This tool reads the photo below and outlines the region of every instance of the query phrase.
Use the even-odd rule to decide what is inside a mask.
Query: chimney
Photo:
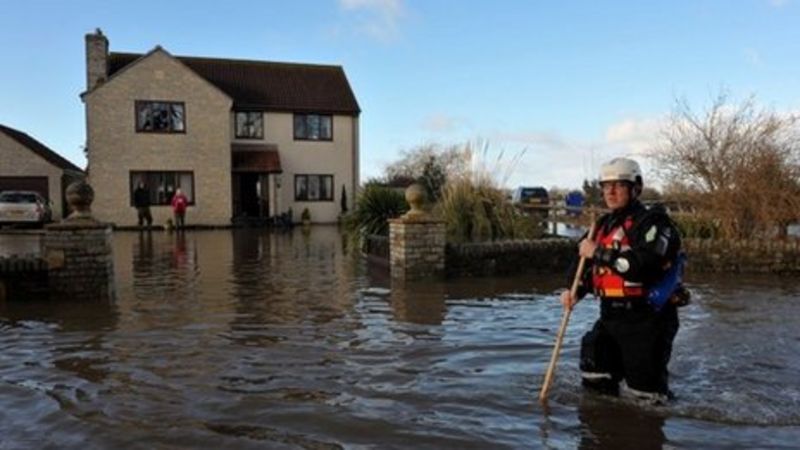
[[[94,33],[90,33],[85,35],[86,50],[87,92],[92,90],[97,86],[106,80],[108,72],[107,64],[108,60],[108,40],[103,34],[101,30],[97,28]]]

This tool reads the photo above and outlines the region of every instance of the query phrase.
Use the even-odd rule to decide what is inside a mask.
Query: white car
[[[42,197],[39,193],[32,191],[4,191],[0,193],[0,225],[7,224],[43,224],[51,221],[51,208],[49,202]]]

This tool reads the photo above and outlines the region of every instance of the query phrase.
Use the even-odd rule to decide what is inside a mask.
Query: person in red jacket
[[[615,158],[601,167],[600,181],[604,200],[610,211],[599,219],[595,226],[595,236],[580,240],[578,255],[586,258],[587,267],[575,298],[568,290],[560,296],[564,308],[571,308],[584,295],[591,293],[600,300],[600,318],[582,340],[580,365],[583,385],[587,388],[611,395],[618,395],[620,381],[625,380],[628,389],[637,397],[661,404],[672,396],[669,390],[667,366],[672,352],[672,344],[678,329],[677,301],[668,301],[664,304],[653,303],[650,295],[675,262],[681,246],[679,232],[662,208],[645,208],[638,200],[643,186],[639,164],[628,158]]]
[[[187,197],[183,193],[179,187],[172,198],[171,205],[173,210],[176,228],[183,228],[185,225],[185,213],[189,202]]]

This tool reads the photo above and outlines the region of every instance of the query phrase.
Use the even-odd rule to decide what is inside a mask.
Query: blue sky
[[[85,89],[84,35],[99,26],[110,40],[111,52],[146,52],[159,44],[174,55],[221,57],[343,65],[363,111],[361,117],[362,179],[381,174],[384,166],[400,157],[400,151],[431,143],[448,145],[482,140],[488,144],[491,160],[486,163],[508,187],[523,184],[577,188],[582,179],[593,176],[602,161],[617,155],[639,155],[653,147],[659,128],[679,96],[700,110],[724,87],[738,100],[754,94],[760,105],[780,111],[800,111],[800,0],[573,1],[508,0],[467,2],[451,0],[327,0],[206,2],[175,0],[168,1],[0,0],[0,122],[29,133],[80,166],[86,164],[81,148],[85,139],[84,110],[78,95]],[[515,154],[523,157],[514,167],[508,167]]]

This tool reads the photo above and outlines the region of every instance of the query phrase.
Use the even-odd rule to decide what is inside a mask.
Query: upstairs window
[[[294,140],[321,140],[328,141],[332,140],[332,116],[321,114],[294,114]]]
[[[181,102],[145,101],[135,101],[136,117],[136,132],[169,133],[185,133],[185,104]]]
[[[235,137],[242,139],[263,139],[263,112],[235,112]]]

